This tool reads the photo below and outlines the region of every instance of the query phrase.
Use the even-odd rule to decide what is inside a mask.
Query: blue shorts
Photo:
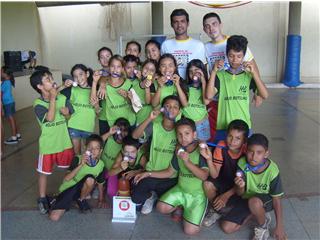
[[[13,103],[15,102],[3,105],[4,115],[7,118],[11,116],[13,116],[16,111],[15,110],[15,103]]]
[[[197,138],[202,141],[206,141],[210,139],[210,129],[209,120],[210,119],[206,118],[196,123]]]
[[[71,128],[68,128],[69,134],[71,138],[80,138],[84,139],[89,137],[92,133],[90,132],[80,130]]]
[[[215,138],[213,143],[218,144],[218,142],[222,140],[226,140],[227,134],[227,130],[216,130],[216,133]],[[249,136],[247,137],[250,137],[253,133],[252,129],[249,129]]]

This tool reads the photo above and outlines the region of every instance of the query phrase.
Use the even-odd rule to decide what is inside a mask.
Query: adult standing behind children
[[[203,62],[206,62],[204,45],[201,41],[194,39],[189,36],[187,31],[189,24],[189,14],[183,9],[176,9],[170,14],[171,26],[175,33],[175,38],[166,40],[163,43],[161,47],[161,54],[168,53],[172,54],[175,58],[177,62],[179,75],[184,79],[186,78],[186,69],[187,65],[191,60],[195,59],[199,59]]]

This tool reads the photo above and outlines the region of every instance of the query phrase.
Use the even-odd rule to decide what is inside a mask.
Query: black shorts
[[[226,192],[231,189],[234,185],[234,184],[233,180],[232,182],[223,181],[222,179],[217,178],[215,179],[210,176],[209,176],[207,180],[205,181],[208,181],[212,183],[215,187],[217,190],[218,195],[222,194]]]
[[[246,199],[238,198],[236,202],[233,203],[233,207],[226,215],[221,218],[222,221],[227,221],[235,223],[239,225],[242,225],[245,220],[251,213],[248,204],[248,199]],[[264,208],[266,212],[272,211],[273,209],[273,205],[272,198],[270,195],[264,194],[259,194],[259,195],[254,196],[259,198],[263,203]]]
[[[68,211],[71,208],[72,202],[77,200],[78,199],[79,199],[81,191],[82,188],[84,183],[88,177],[93,177],[92,175],[88,175],[83,178],[83,179],[73,186],[65,190],[59,194],[56,198],[56,200],[51,207],[50,210],[64,210]]]

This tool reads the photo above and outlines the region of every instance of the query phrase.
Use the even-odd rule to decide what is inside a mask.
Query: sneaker
[[[17,140],[20,141],[22,140],[21,134],[18,133],[16,136]]]
[[[143,206],[142,205],[141,213],[144,214],[148,214],[152,212],[153,206],[157,198],[157,197],[156,193],[152,191],[152,196],[146,200]]]
[[[79,210],[84,213],[85,212],[88,210],[92,211],[91,210],[91,207],[90,206],[86,200],[86,199],[81,200],[79,199],[78,198],[77,203],[79,207]]]
[[[206,227],[209,227],[214,224],[217,220],[221,218],[221,214],[220,214],[217,212],[211,207],[210,207],[203,221],[202,225]]]
[[[178,222],[182,221],[183,209],[182,207],[177,207],[175,211],[171,214],[171,218],[173,221]]]
[[[46,214],[48,212],[49,208],[49,203],[46,197],[41,197],[43,198],[39,198],[37,201],[38,207],[41,214]]]
[[[17,144],[18,142],[17,137],[16,136],[12,136],[9,138],[5,141],[4,140],[4,144],[10,145],[13,144]]]
[[[271,217],[269,213],[266,213],[266,217],[265,224],[261,227],[262,226],[256,227],[254,229],[254,235],[253,240],[266,240],[268,239],[270,235],[269,228],[271,221]]]

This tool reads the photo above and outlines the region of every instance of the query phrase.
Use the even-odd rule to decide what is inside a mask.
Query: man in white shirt
[[[189,36],[187,32],[189,24],[189,16],[187,12],[183,9],[175,9],[170,16],[171,22],[171,26],[175,33],[175,38],[169,39],[164,41],[161,47],[161,54],[168,53],[172,54],[175,58],[177,62],[179,75],[184,79],[186,79],[186,69],[187,65],[191,60],[196,59],[200,59],[204,63],[206,63],[205,50],[204,45],[201,41],[194,39]]]

